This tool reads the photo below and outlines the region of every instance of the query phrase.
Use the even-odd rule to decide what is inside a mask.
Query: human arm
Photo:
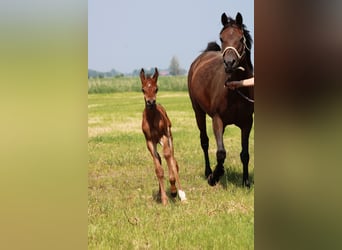
[[[241,87],[245,87],[254,86],[254,77],[252,77],[250,78],[238,81],[234,81],[228,82],[225,84],[225,86],[231,89],[233,89]]]

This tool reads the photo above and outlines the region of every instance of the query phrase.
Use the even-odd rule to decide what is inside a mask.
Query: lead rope
[[[252,103],[254,103],[254,100],[250,98],[245,95],[240,91],[237,89],[232,89],[235,91],[242,97],[246,100]],[[227,87],[228,80],[227,80],[224,85],[224,87]]]
[[[244,98],[246,100],[252,103],[254,103],[254,100],[248,97],[241,92],[237,89],[234,90],[236,90],[239,95],[240,93],[240,96]]]

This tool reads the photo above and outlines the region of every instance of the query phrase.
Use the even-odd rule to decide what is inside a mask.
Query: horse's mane
[[[253,40],[251,36],[249,31],[247,30],[245,25],[244,24],[240,25],[236,23],[236,22],[233,18],[229,17],[227,22],[222,29],[221,28],[220,34],[228,27],[236,26],[241,29],[243,30],[246,41],[247,51],[246,49],[246,54],[248,59],[248,63],[251,68],[253,69],[253,66],[251,62],[251,55],[250,51],[252,47]],[[221,47],[220,46],[216,41],[213,41],[208,43],[206,49],[202,52],[217,51],[221,51]]]
[[[213,51],[221,51],[221,47],[214,41],[213,42],[209,42],[206,49],[205,48],[204,52]]]
[[[244,24],[240,25],[238,25],[234,19],[230,17],[228,17],[228,21],[227,22],[221,30],[220,33],[221,34],[227,27],[236,26],[240,28],[244,31],[244,35],[246,39],[246,45],[248,48],[250,50],[252,46],[253,40],[251,36],[249,31],[247,30],[245,25]],[[221,47],[214,41],[208,43],[207,47],[204,51],[204,52],[213,51],[220,51],[221,49]]]
[[[249,50],[250,50],[252,46],[253,40],[251,36],[249,31],[247,30],[245,25],[244,24],[240,25],[236,23],[236,22],[233,18],[229,17],[227,22],[221,30],[220,33],[221,34],[227,27],[236,26],[238,27],[244,31],[244,35],[246,39],[246,44]]]

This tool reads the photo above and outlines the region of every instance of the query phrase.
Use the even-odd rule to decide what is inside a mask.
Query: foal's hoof
[[[181,190],[178,190],[178,194],[181,201],[182,202],[186,202],[187,200],[185,192]]]
[[[214,178],[213,174],[210,174],[207,179],[209,185],[211,186],[215,186],[218,182],[219,180]]]
[[[174,198],[178,197],[177,196],[177,190],[176,192],[172,193],[174,192],[171,192],[171,196]]]

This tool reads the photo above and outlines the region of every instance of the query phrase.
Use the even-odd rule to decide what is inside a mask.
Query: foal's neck
[[[158,113],[159,115],[159,110],[157,108],[157,103],[152,109],[145,107],[145,111],[147,115],[147,117],[154,118]]]

